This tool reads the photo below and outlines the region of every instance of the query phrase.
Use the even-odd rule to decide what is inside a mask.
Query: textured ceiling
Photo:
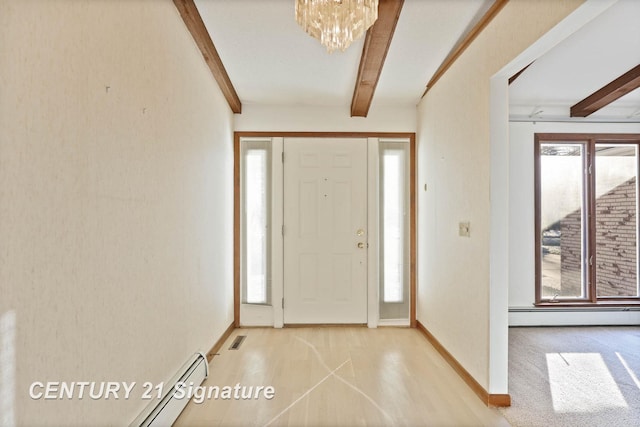
[[[356,42],[344,52],[327,53],[320,43],[309,36],[296,24],[294,14],[294,0],[196,0],[196,4],[235,88],[243,104],[346,106],[350,106],[363,45],[362,39]],[[372,108],[378,105],[416,105],[430,78],[465,32],[481,17],[491,4],[491,0],[405,0],[373,101]]]
[[[318,41],[310,37],[295,23],[294,0],[195,0],[197,6],[234,86],[243,104],[328,106],[347,107],[351,104],[363,43],[360,39],[344,52],[327,53]],[[619,0],[616,4],[536,61],[518,77],[510,87],[511,116],[568,117],[571,106],[640,63],[640,0]],[[405,0],[373,101],[371,106],[408,106],[417,104],[430,78],[456,44],[481,17],[492,4],[493,0]],[[640,91],[636,90],[592,115],[592,118],[638,119],[640,115]]]
[[[538,117],[568,117],[570,107],[636,66],[640,63],[640,0],[620,0],[615,4],[536,61],[520,75],[510,87],[511,116],[525,116],[534,115]],[[636,89],[611,104],[592,114],[589,118],[604,120],[608,118],[621,119],[640,119],[640,89]]]

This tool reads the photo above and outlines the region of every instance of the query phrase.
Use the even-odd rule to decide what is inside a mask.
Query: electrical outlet
[[[464,237],[470,237],[470,222],[460,222],[459,225],[459,236]]]

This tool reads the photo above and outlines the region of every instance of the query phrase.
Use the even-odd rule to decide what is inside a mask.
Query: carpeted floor
[[[509,389],[513,405],[500,411],[514,427],[560,426],[565,427],[580,426],[615,427],[640,426],[640,326],[624,327],[567,327],[511,328],[509,334]]]

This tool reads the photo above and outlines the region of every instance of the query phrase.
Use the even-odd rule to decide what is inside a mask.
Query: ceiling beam
[[[508,80],[508,84],[511,85],[524,71],[532,65],[534,61],[527,65],[515,74],[511,76]]]
[[[232,111],[237,114],[241,113],[242,105],[209,34],[203,21],[193,0],[173,0],[173,1],[188,29],[196,43],[229,105]]]
[[[473,28],[472,27],[468,33],[467,32],[460,43],[453,49],[434,74],[430,81],[427,84],[427,86],[422,96],[423,97],[447,71],[459,57],[470,45],[484,29],[508,2],[508,0],[495,0],[492,5]]]
[[[378,18],[371,28],[367,31],[362,53],[351,105],[351,117],[366,117],[368,113],[383,66],[389,49],[404,0],[379,0]]]
[[[571,107],[570,112],[570,117],[586,117],[628,93],[640,87],[640,65],[638,65],[627,72]]]

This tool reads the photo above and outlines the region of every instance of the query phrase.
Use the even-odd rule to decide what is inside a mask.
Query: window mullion
[[[587,156],[588,166],[586,176],[585,175],[587,194],[587,216],[588,220],[586,253],[587,259],[586,263],[588,275],[587,295],[587,299],[594,303],[597,302],[596,277],[596,269],[597,263],[596,254],[596,205],[595,182],[596,171],[595,152],[595,139],[589,139],[587,146]]]

